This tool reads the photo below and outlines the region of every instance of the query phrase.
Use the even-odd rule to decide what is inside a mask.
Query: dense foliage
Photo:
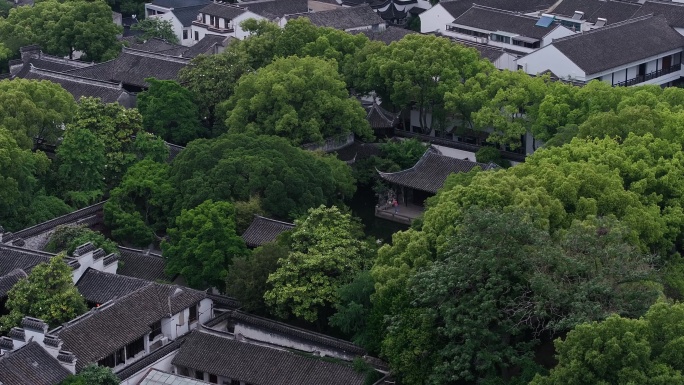
[[[89,229],[82,225],[64,225],[56,228],[52,233],[45,247],[46,251],[55,253],[64,252],[70,256],[76,248],[86,243],[91,242],[95,247],[102,248],[108,254],[117,252],[117,248],[116,243],[106,238],[100,233]]]
[[[233,258],[246,256],[247,251],[244,241],[235,233],[234,208],[230,203],[207,200],[193,209],[185,210],[176,218],[174,226],[168,230],[168,241],[161,244],[167,262],[166,271],[167,276],[174,276],[178,274],[183,277],[189,286],[201,289],[212,287],[222,290],[225,284],[228,268]]]
[[[340,161],[294,147],[285,139],[272,136],[254,136],[242,134],[229,134],[213,140],[200,139],[192,142],[173,162],[170,173],[170,183],[178,189],[175,205],[176,210],[194,207],[206,200],[248,201],[252,196],[261,196],[261,206],[267,215],[288,220],[296,218],[306,212],[308,208],[337,202],[342,197],[340,193],[353,193],[355,188],[350,168]],[[333,170],[331,165],[339,166]]]
[[[9,314],[0,317],[0,330],[7,331],[14,327],[19,325],[23,317],[28,316],[41,319],[53,328],[76,317],[87,310],[85,301],[74,285],[72,280],[71,267],[64,262],[63,254],[52,258],[49,262],[39,264],[32,269],[27,278],[21,280],[10,289],[6,305]]]
[[[77,375],[71,375],[59,384],[62,385],[116,385],[120,384],[120,380],[118,378],[112,371],[112,369],[104,366],[99,366],[96,364],[89,364],[82,369]]]

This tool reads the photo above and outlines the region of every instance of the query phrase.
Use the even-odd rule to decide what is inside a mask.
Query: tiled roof
[[[637,17],[652,14],[656,16],[661,16],[665,18],[670,26],[678,28],[684,27],[684,4],[670,1],[648,1],[641,6],[641,8],[632,16]]]
[[[190,7],[202,5],[205,5],[211,2],[211,0],[152,0],[151,4],[162,7],[177,10],[186,7]]]
[[[181,151],[185,149],[186,148],[175,144],[174,144],[167,142],[165,142],[167,146],[169,149],[169,155],[168,162],[174,161],[173,160],[178,155]]]
[[[655,16],[645,16],[578,34],[555,40],[552,44],[567,57],[589,75],[597,73],[670,51],[684,47],[684,37],[671,28],[663,17]]]
[[[168,280],[172,277],[167,277],[164,272],[165,266],[165,260],[161,255],[153,253],[148,253],[142,250],[133,249],[120,246],[118,248],[120,259],[120,263],[116,274],[152,281],[163,280]]]
[[[101,215],[105,201],[99,203],[74,211],[70,213],[53,219],[13,233],[11,239],[21,238],[26,239],[46,232],[54,229],[58,226],[68,224],[78,224],[94,216]],[[3,242],[7,240],[7,238],[3,238]]]
[[[167,373],[156,369],[151,369],[147,374],[138,384],[141,385],[166,385],[170,384],[177,385],[208,385],[211,383],[203,381],[171,373]]]
[[[200,13],[224,18],[230,20],[234,19],[247,11],[242,7],[230,4],[218,3],[211,3],[200,9]]]
[[[341,8],[330,10],[297,15],[297,17],[307,17],[315,25],[323,27],[329,27],[342,30],[365,27],[370,26],[384,24],[384,20],[369,6],[363,4],[362,6]]]
[[[173,13],[183,26],[184,27],[189,27],[192,25],[192,21],[196,20],[199,14],[201,9],[207,4],[205,3],[196,5],[173,9]]]
[[[413,167],[398,172],[390,173],[379,172],[380,177],[384,180],[395,184],[431,193],[436,193],[443,185],[449,175],[460,172],[467,172],[478,166],[485,170],[489,170],[497,167],[492,164],[486,164],[453,158],[442,155],[435,149],[431,146],[424,154]]]
[[[55,255],[39,251],[31,250],[5,244],[0,244],[0,276],[4,276],[13,272],[17,269],[20,269],[27,273],[28,273],[37,265],[44,262],[47,262]]]
[[[457,24],[465,26],[493,32],[500,31],[518,34],[522,36],[539,39],[540,40],[554,29],[558,24],[554,24],[548,27],[542,27],[536,26],[538,18],[496,9],[475,5],[453,21],[453,24]]]
[[[162,80],[177,80],[178,72],[189,63],[189,59],[182,58],[166,55],[141,51],[129,48],[124,48],[120,55],[115,59],[85,68],[68,71],[66,73],[84,77],[107,81],[120,82],[126,85],[130,85],[138,87],[147,87],[146,78],[153,77]]]
[[[392,26],[388,26],[385,30],[381,31],[363,30],[355,31],[351,31],[352,34],[357,34],[361,33],[367,36],[370,40],[381,41],[388,45],[393,42],[401,40],[405,36],[409,34],[418,33],[411,30]]]
[[[309,12],[308,4],[308,0],[256,0],[252,1],[244,1],[239,4],[242,7],[252,12],[269,19],[273,20],[277,18],[280,18],[287,14],[304,13]]]
[[[553,9],[550,13],[556,15],[568,17],[572,17],[577,10],[585,13],[583,19],[593,23],[597,22],[597,18],[602,18],[606,19],[608,24],[624,21],[631,18],[641,7],[639,4],[622,1],[618,1],[610,0],[606,1],[596,0],[562,0],[558,6]]]
[[[195,330],[189,335],[172,362],[173,365],[189,368],[234,379],[256,385],[281,385],[286,384],[309,385],[360,385],[364,383],[365,375],[357,372],[348,363],[336,363],[322,360],[316,357],[297,354],[286,351],[234,340],[229,336],[202,330]]]
[[[7,275],[0,276],[0,299],[4,298],[12,287],[23,278],[25,278],[28,276],[24,270],[18,268],[6,274]]]
[[[285,231],[293,229],[295,225],[292,223],[283,222],[257,215],[256,214],[249,227],[245,231],[242,235],[242,237],[246,244],[251,247],[257,247],[275,240],[278,235]]]
[[[149,366],[150,366],[164,357],[170,354],[179,348],[185,340],[188,335],[184,335],[151,352],[140,359],[134,362],[130,365],[126,365],[115,372],[116,376],[122,381],[127,379]]]
[[[172,43],[162,39],[154,37],[141,42],[135,37],[126,38],[126,46],[136,50],[155,53],[164,53],[172,56],[180,56],[188,47]],[[181,52],[177,52],[179,49]],[[178,55],[173,54],[178,53]]]
[[[92,268],[88,268],[76,284],[79,293],[89,302],[101,304],[124,296],[129,293],[151,284],[153,282],[121,275],[101,272]]]
[[[119,103],[128,108],[135,107],[136,96],[122,89],[121,83],[116,83],[74,76],[67,73],[57,72],[35,68],[31,68],[24,76],[18,75],[26,79],[51,81],[60,85],[67,91],[73,95],[76,100],[82,97],[94,97],[99,98],[106,103]]]
[[[363,355],[366,353],[363,348],[350,342],[289,325],[281,322],[235,310],[227,312],[207,323],[207,327],[226,319],[230,319],[239,323],[252,325],[262,329],[268,330],[286,335],[298,339],[330,347],[354,354]]]
[[[380,156],[380,145],[377,143],[367,143],[356,141],[350,145],[343,148],[335,151],[337,157],[341,160],[347,162],[354,162],[359,160],[368,158],[372,156]]]
[[[440,5],[446,9],[454,18],[457,18],[469,9],[474,4],[513,12],[526,13],[530,13],[547,9],[553,5],[557,0],[474,0],[453,0],[451,1],[440,1]]]
[[[499,48],[483,44],[480,44],[466,40],[449,37],[453,42],[475,49],[479,52],[481,57],[493,62],[499,59],[504,53],[508,53],[517,56],[522,56],[525,54],[518,52],[513,52]]]
[[[28,344],[16,350],[0,356],[0,384],[5,385],[55,385],[67,378],[70,372],[36,342],[29,342]]]
[[[62,348],[75,354],[77,358],[77,370],[92,362],[96,362],[115,352],[122,347],[151,332],[150,325],[181,310],[199,302],[206,297],[206,293],[188,288],[183,288],[174,285],[150,284],[109,303],[105,304],[49,333],[58,336],[64,342]]]
[[[374,103],[369,107],[366,118],[369,123],[372,129],[376,129],[393,127],[397,121],[398,116],[399,115],[386,110],[376,103]]]
[[[229,37],[217,35],[205,34],[205,36],[197,42],[191,47],[187,48],[187,50],[183,53],[183,57],[193,58],[201,54],[215,54],[219,52],[219,47],[226,47],[231,41],[237,39],[229,35]]]

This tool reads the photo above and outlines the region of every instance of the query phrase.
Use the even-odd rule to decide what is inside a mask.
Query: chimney
[[[57,356],[57,360],[59,361],[61,365],[71,372],[72,374],[76,374],[76,363],[77,359],[74,354],[68,351],[61,350]]]

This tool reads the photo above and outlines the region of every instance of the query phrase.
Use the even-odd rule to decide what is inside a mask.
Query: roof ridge
[[[31,254],[38,254],[38,255],[50,258],[55,256],[59,254],[46,252],[41,250],[36,250],[18,246],[7,243],[0,243],[0,248],[5,248],[12,249],[17,251],[24,252]],[[70,260],[68,259],[73,259],[72,257],[66,256],[65,259]]]
[[[293,223],[281,221],[256,214],[255,215],[256,218],[260,218],[268,221],[282,224],[289,225],[294,227],[296,225]]]
[[[114,90],[119,90],[127,92],[128,91],[123,90],[121,83],[117,83],[101,80],[94,79],[76,75],[68,74],[64,72],[53,71],[36,67],[31,63],[29,72],[33,73],[44,74],[54,77],[58,79],[68,80],[72,80],[79,83],[92,85],[97,86],[102,86]]]
[[[525,18],[531,20],[535,20],[536,22],[539,18],[531,16],[518,12],[510,11],[497,8],[473,3],[473,4],[469,10],[474,8],[492,11],[513,16]],[[459,18],[462,16],[460,14]]]
[[[117,245],[117,249],[121,249],[134,252],[137,252],[145,256],[151,256],[157,258],[163,258],[163,256],[164,255],[153,252],[150,251],[149,253],[145,251],[146,250],[132,248],[119,245]]]
[[[149,52],[141,50],[128,47],[124,47],[121,53],[126,53],[138,56],[154,58],[165,60],[178,63],[185,64],[189,63],[191,59],[159,53]]]
[[[594,29],[555,39],[554,38],[552,43],[566,41],[575,38],[588,35],[594,34],[603,31],[626,25],[631,24],[649,19],[656,17],[652,14],[649,14],[610,24],[603,27]]]
[[[29,233],[33,230],[38,228],[43,227],[47,224],[54,222],[58,222],[63,219],[71,216],[75,216],[77,217],[79,213],[87,212],[88,214],[92,210],[101,208],[108,200],[104,200],[95,204],[82,208],[46,221],[37,224],[13,233],[12,234],[14,238],[19,237],[23,237],[24,234]],[[53,228],[59,225],[55,225],[48,228]],[[79,68],[74,70],[80,70]]]
[[[391,175],[401,173],[403,172],[412,170],[425,161],[430,153],[434,153],[435,151],[439,152],[439,150],[430,145],[426,150],[419,160],[411,167],[407,169],[401,170],[394,172],[382,172],[376,169],[377,172],[382,175]]]

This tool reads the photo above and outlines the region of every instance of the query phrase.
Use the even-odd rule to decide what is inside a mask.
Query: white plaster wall
[[[198,309],[198,316],[200,324],[204,324],[210,320],[213,316],[212,311],[213,306],[213,302],[210,298],[206,298],[199,302]]]
[[[439,4],[438,4],[419,15],[421,23],[421,33],[426,33],[446,30],[446,24],[451,23],[456,19]]]
[[[466,159],[472,161],[476,161],[475,153],[473,152],[466,151],[452,148],[433,144],[433,147],[437,148],[443,155],[449,157],[459,159]]]
[[[575,79],[584,80],[586,75],[580,68],[562,53],[554,45],[548,45],[533,52],[521,58],[517,59],[517,64],[521,66],[526,73],[533,75],[549,70],[559,77],[565,78],[571,76]]]
[[[139,384],[143,377],[147,374],[150,369],[157,369],[166,372],[173,372],[173,367],[171,363],[174,358],[178,352],[178,350],[174,350],[169,354],[163,357],[159,360],[144,368],[136,373],[132,376],[125,380],[120,383],[122,385],[135,385]]]
[[[293,340],[289,336],[275,333],[270,333],[260,329],[255,328],[250,325],[240,324],[235,324],[234,334],[236,335],[240,334],[247,338],[259,341],[312,353],[316,351],[320,352],[322,355],[350,361],[356,356],[352,353],[347,354],[335,349],[312,343],[308,343],[297,340]]]
[[[561,25],[559,25],[543,38],[542,42],[542,46],[546,46],[552,43],[553,39],[557,39],[576,34],[573,31]]]
[[[179,320],[178,318],[178,314],[176,314],[171,317],[166,317],[161,320],[162,334],[170,340],[174,340],[178,337],[177,329],[176,324],[177,326]]]
[[[517,67],[516,57],[508,53],[504,53],[493,63],[497,69],[503,70],[507,70],[516,71]]]
[[[654,72],[660,68],[657,67],[658,63],[661,68],[662,66],[662,61],[659,61],[659,64],[657,60],[653,60],[646,63],[646,73]]]
[[[266,20],[266,18],[252,12],[247,11],[243,13],[237,17],[232,21],[235,32],[233,35],[237,38],[242,40],[249,36],[248,32],[244,31],[240,24],[244,21],[249,19],[262,20]]]
[[[627,68],[627,80],[635,78],[637,76],[638,70],[637,66],[635,66]]]

